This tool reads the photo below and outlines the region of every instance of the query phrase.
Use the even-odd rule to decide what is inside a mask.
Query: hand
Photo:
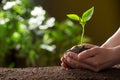
[[[67,64],[68,65],[73,68],[84,68],[89,69],[93,71],[97,72],[104,69],[112,67],[112,66],[120,63],[120,57],[119,59],[120,53],[120,46],[118,49],[114,47],[115,48],[108,48],[110,49],[98,47],[93,47],[95,48],[92,48],[88,50],[86,50],[78,54],[78,55],[72,52],[69,52],[65,55],[64,56],[62,60],[63,62],[62,61],[63,66]]]
[[[70,56],[69,53],[71,53],[71,57],[71,58],[79,60],[76,58],[77,54],[75,53],[74,52],[76,48],[76,46],[73,46],[72,48],[67,51],[67,53],[65,53],[63,57],[61,59],[62,63],[61,64],[62,67],[67,68],[73,68],[75,67],[71,67],[69,63],[66,62],[66,57],[69,56]],[[91,48],[96,47],[96,45],[88,44],[83,44],[81,45],[76,45],[79,46],[84,46],[86,48]],[[73,52],[71,52],[71,51],[72,51]]]
[[[79,61],[81,62],[81,61],[89,65],[91,67],[86,67],[86,68],[97,72],[104,69],[111,67],[114,65],[119,63],[120,59],[119,60],[119,55],[120,53],[118,52],[116,52],[116,48],[106,49],[107,48],[94,47],[96,48],[92,48],[88,50],[81,52],[78,56]],[[73,64],[75,63],[70,63]],[[84,67],[86,66],[81,66]]]
[[[85,63],[84,62],[79,60],[78,55],[78,54],[71,52],[67,52],[61,59],[62,63],[61,66],[66,69],[73,68],[89,68],[87,69],[91,68],[93,71],[93,67],[90,67],[92,66]]]

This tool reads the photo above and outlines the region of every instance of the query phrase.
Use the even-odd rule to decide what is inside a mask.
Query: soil
[[[71,69],[67,70],[62,68],[63,67],[57,66],[53,66],[55,67],[37,67],[21,68],[15,68],[11,69],[7,68],[0,68],[0,80],[120,80],[120,66],[116,66],[112,68],[105,70],[104,70],[100,72],[95,72],[85,69]],[[74,46],[74,47],[68,50],[69,51],[71,51],[77,53],[77,54],[85,50],[90,48],[83,46]]]
[[[78,54],[83,51],[86,50],[91,49],[89,48],[97,47],[97,46],[92,44],[84,43],[85,44],[76,45],[66,51],[67,52],[69,52],[70,51],[75,53]]]
[[[4,68],[0,68],[0,80],[120,80],[120,69],[118,68],[113,68],[99,72],[97,73],[89,70],[83,69],[72,69],[66,70],[59,66],[54,66],[56,67],[41,67],[31,68],[33,67],[29,68],[16,68],[12,69]]]
[[[89,49],[91,48],[89,48],[85,45],[77,45],[75,46],[74,46],[70,49],[66,51],[69,52],[70,51],[75,53],[78,54],[83,51]]]

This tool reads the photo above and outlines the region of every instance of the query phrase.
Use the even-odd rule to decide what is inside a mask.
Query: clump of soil
[[[78,45],[76,46],[75,46],[68,50],[66,51],[69,52],[70,51],[78,54],[83,51],[89,49],[91,49],[84,45]]]
[[[73,48],[68,49],[67,52],[69,52],[70,51],[75,53],[78,54],[83,51],[94,47],[98,47],[96,45],[88,44],[87,43],[85,44],[78,45],[71,47]]]
[[[66,70],[59,66],[55,66],[57,67],[45,67],[29,68],[16,68],[12,69],[4,68],[0,68],[0,80],[120,80],[120,69],[118,68],[113,68],[106,70],[102,71],[98,73],[88,70],[84,69],[74,69]]]

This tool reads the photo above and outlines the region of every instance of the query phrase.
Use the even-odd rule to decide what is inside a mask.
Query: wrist
[[[103,48],[109,48],[109,45],[105,44],[104,44],[99,47]]]

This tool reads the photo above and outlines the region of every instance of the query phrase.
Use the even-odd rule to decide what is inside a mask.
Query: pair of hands
[[[87,69],[97,72],[104,69],[109,68],[116,64],[118,64],[119,58],[119,57],[115,49],[113,48],[104,48],[93,45],[88,44],[84,44],[84,45],[89,47],[90,49],[83,51],[78,54],[69,51],[65,54],[64,55],[61,59],[62,63],[61,62],[61,66],[67,69],[72,68],[78,68],[76,69],[83,68]]]

